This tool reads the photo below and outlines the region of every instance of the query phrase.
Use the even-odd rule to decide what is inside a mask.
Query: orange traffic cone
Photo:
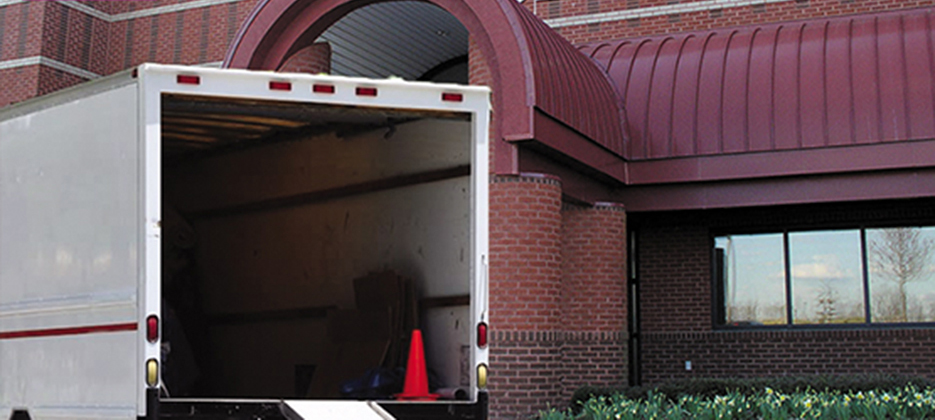
[[[414,329],[412,335],[403,393],[396,395],[398,400],[413,401],[434,401],[438,399],[439,394],[429,394],[427,373],[425,363],[422,335],[420,330]]]

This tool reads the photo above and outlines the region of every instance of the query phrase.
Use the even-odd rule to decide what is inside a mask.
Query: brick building
[[[130,2],[0,0],[0,107],[150,61],[273,70],[458,81],[490,85],[494,91],[491,204],[491,410],[496,418],[513,418],[547,406],[561,406],[578,386],[653,383],[672,378],[871,372],[912,373],[935,377],[935,281],[928,278],[935,264],[935,200],[935,36],[935,1],[859,0],[525,0],[433,0],[426,3],[354,1],[165,0]]]

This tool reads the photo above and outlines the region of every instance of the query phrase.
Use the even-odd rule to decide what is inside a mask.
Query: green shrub
[[[898,388],[891,388],[894,384],[919,378],[880,378],[862,377],[828,378],[816,381],[812,378],[807,381],[792,378],[781,381],[783,386],[794,387],[797,391],[787,392],[771,387],[739,390],[758,381],[697,381],[678,389],[708,392],[719,387],[735,388],[734,390],[711,397],[686,394],[677,398],[650,391],[642,398],[632,399],[622,394],[594,397],[580,404],[578,412],[553,410],[541,412],[539,416],[541,420],[615,420],[639,419],[704,420],[710,419],[741,420],[783,420],[798,418],[846,420],[923,419],[935,419],[935,387],[922,388],[911,383]],[[841,391],[831,387],[859,387],[870,386],[874,378],[884,387],[875,389]],[[602,392],[607,390],[593,388],[582,392]],[[812,389],[815,384],[825,388],[821,390]]]
[[[712,398],[729,394],[734,392],[747,396],[753,396],[768,388],[787,394],[812,390],[823,392],[838,392],[842,393],[863,391],[894,392],[904,389],[911,384],[919,388],[935,388],[935,381],[917,376],[887,374],[864,374],[860,375],[829,375],[793,376],[762,378],[697,378],[669,381],[653,386],[646,386],[615,388],[609,387],[582,387],[573,392],[570,407],[575,413],[579,412],[585,402],[596,397],[623,396],[632,400],[644,400],[651,395],[662,395],[674,402],[684,396],[691,396],[703,398]]]

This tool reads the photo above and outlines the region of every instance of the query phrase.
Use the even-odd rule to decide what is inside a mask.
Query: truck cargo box
[[[486,412],[488,97],[487,88],[410,82],[145,64],[136,69],[0,110],[0,418],[128,418],[298,417],[359,410],[379,416],[484,417]],[[398,401],[407,373],[414,330],[422,335],[428,394],[441,394],[436,401]]]

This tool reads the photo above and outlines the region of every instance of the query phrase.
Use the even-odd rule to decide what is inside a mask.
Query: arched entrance
[[[593,62],[518,3],[511,0],[433,0],[424,3],[422,11],[433,8],[454,19],[467,31],[489,70],[489,84],[493,91],[493,168],[496,173],[515,174],[521,171],[519,144],[530,144],[529,149],[582,163],[618,180],[624,180],[622,107],[605,73]],[[306,0],[276,1],[264,0],[259,3],[232,44],[224,63],[224,67],[274,70],[299,51],[350,26],[357,13],[366,13],[370,7],[413,7],[403,2],[382,2],[371,0]],[[416,54],[425,54],[431,41],[441,37],[425,22],[411,18],[390,22],[394,39],[427,30],[430,34],[419,37],[425,47]],[[419,69],[407,74],[394,74],[406,78],[432,76],[433,69]],[[439,62],[433,72],[442,73],[458,65],[457,61]],[[370,28],[370,44],[390,40],[378,35],[383,28]],[[384,68],[365,75],[387,76],[398,70]],[[371,56],[368,65],[389,60]],[[365,57],[367,51],[360,51],[357,57]],[[424,72],[418,77],[412,76],[420,71]]]
[[[264,1],[259,4],[232,44],[224,63],[225,67],[256,69],[277,69],[292,55],[312,44],[329,30],[339,31],[341,20],[354,12],[379,3],[371,0],[326,0],[283,2]],[[495,127],[495,137],[516,136],[531,138],[530,115],[509,110],[528,110],[532,100],[531,77],[524,71],[529,65],[522,62],[525,38],[514,34],[503,36],[505,31],[519,31],[519,26],[507,24],[510,20],[503,6],[489,1],[439,0],[431,3],[454,17],[473,37],[491,69],[491,88],[497,93],[494,97],[494,108],[504,111]],[[517,172],[515,147],[505,142],[497,142],[495,148],[496,170],[500,172]],[[503,78],[511,81],[506,84],[500,83]],[[489,34],[498,36],[496,43]]]

